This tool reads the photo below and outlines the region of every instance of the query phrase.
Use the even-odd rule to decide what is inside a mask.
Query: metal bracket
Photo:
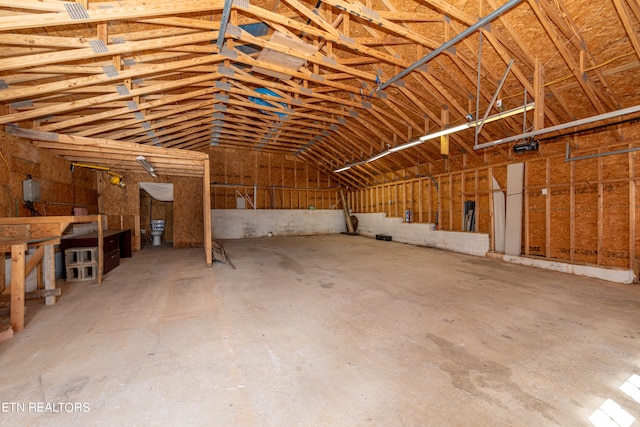
[[[108,53],[109,51],[107,46],[104,42],[104,41],[97,39],[91,39],[90,41],[89,39],[89,44],[92,49],[94,53]]]
[[[24,101],[19,101],[11,103],[10,105],[13,109],[17,109],[26,107],[30,107],[34,105],[33,104],[32,100],[22,100]]]
[[[64,7],[72,20],[82,20],[89,19],[90,17],[87,11],[82,4],[78,3],[72,3],[68,2],[64,3]]]
[[[125,96],[130,94],[130,93],[126,86],[122,85],[117,85],[116,88],[117,92],[122,96]]]
[[[237,60],[238,58],[238,54],[237,50],[230,48],[229,48],[225,46],[220,50],[220,54],[228,58]]]
[[[219,73],[228,77],[234,77],[235,73],[235,72],[232,68],[223,66],[218,66],[218,71]]]
[[[107,65],[109,66],[102,66],[103,72],[106,76],[111,78],[116,77],[119,75],[119,74],[115,66],[111,65]]]

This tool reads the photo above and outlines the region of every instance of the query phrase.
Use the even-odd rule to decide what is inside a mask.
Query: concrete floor
[[[590,425],[587,418],[609,397],[635,417],[640,417],[640,405],[617,389],[634,373],[640,372],[640,287],[620,285],[425,248],[346,235],[324,236],[238,240],[223,243],[235,269],[227,264],[206,268],[202,249],[173,250],[168,247],[147,247],[109,274],[102,285],[76,283],[63,286],[63,296],[55,306],[45,307],[40,300],[30,302],[27,329],[0,345],[0,425],[128,425],[353,426],[357,425],[476,426]],[[67,412],[72,406],[28,407],[36,403],[82,403],[81,409]]]

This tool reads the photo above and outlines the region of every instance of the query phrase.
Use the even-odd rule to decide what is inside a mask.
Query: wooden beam
[[[603,178],[603,170],[604,164],[603,157],[599,157],[597,160],[598,197],[597,202],[597,225],[596,262],[598,265],[602,265],[604,257],[603,258],[604,234],[604,208],[605,202],[604,198],[605,196]]]
[[[637,32],[632,23],[632,21],[629,13],[621,0],[613,0],[614,5],[627,34],[635,52],[640,60],[640,38]]]
[[[210,165],[208,155],[207,158],[203,160],[203,166],[204,170],[203,175],[203,204],[204,226],[204,238],[205,258],[208,266],[212,266],[212,233],[211,210],[211,202],[210,195],[211,191],[210,180]]]
[[[445,156],[449,155],[449,135],[443,135],[440,139],[440,153]],[[444,108],[441,111],[441,118],[442,128],[444,129],[448,126],[449,122],[449,110]]]
[[[94,71],[95,75],[80,77],[47,83],[40,84],[34,87],[28,86],[23,86],[14,89],[10,88],[0,91],[0,101],[5,101],[17,99],[26,99],[64,91],[71,88],[75,89],[102,84],[114,81],[122,81],[128,78],[141,78],[145,76],[161,73],[169,71],[180,70],[187,67],[199,66],[221,62],[225,57],[214,54],[186,60],[181,60],[159,64],[136,64],[136,66],[129,69],[118,71],[117,75],[110,77],[104,73],[102,69]],[[78,67],[74,67],[76,74]]]
[[[545,108],[544,79],[543,66],[539,57],[536,57],[535,61],[534,82],[534,97],[535,101],[534,122],[534,130],[539,130],[544,128]]]
[[[208,95],[218,92],[219,88],[212,88],[200,89],[193,91],[189,91],[179,95],[166,95],[159,99],[138,104],[138,108],[133,110],[128,107],[123,107],[114,109],[104,112],[97,113],[93,115],[89,114],[64,120],[64,121],[53,123],[49,125],[41,126],[39,129],[43,131],[54,131],[69,128],[83,124],[90,123],[126,114],[132,114],[137,111],[148,110],[155,108],[164,106],[168,104],[175,104],[181,101]]]
[[[106,219],[106,215],[99,214],[97,217],[98,249],[98,260],[97,283],[101,284],[103,280],[104,264],[104,230],[103,230],[105,222],[103,221]]]
[[[636,235],[637,231],[636,222],[636,192],[635,169],[635,154],[629,151],[628,155],[629,199],[628,207],[629,205],[629,268],[633,270],[637,278],[638,276],[638,263],[636,257],[637,256],[636,249]],[[633,148],[633,144],[629,144],[629,149]]]
[[[18,332],[24,329],[25,303],[24,297],[25,289],[25,261],[27,246],[24,242],[21,244],[16,244],[11,246],[11,321],[11,325],[14,331]]]
[[[0,65],[0,71],[5,71],[27,67],[32,67],[63,62],[75,61],[115,55],[154,49],[164,49],[175,46],[187,45],[202,42],[206,42],[217,39],[217,33],[207,32],[189,34],[149,40],[129,42],[118,44],[107,45],[106,49],[97,51],[90,47],[71,50],[65,50],[54,53],[49,52],[32,55],[24,55],[17,57],[3,59]]]
[[[534,12],[551,40],[569,69],[573,73],[575,78],[578,82],[583,90],[583,91],[592,104],[595,110],[599,113],[607,112],[592,87],[583,80],[583,76],[579,72],[579,67],[565,45],[561,40],[555,29],[551,25],[549,18],[542,9],[541,3],[535,2],[529,2],[528,4]]]
[[[143,7],[136,6],[120,7],[114,5],[109,8],[87,10],[87,17],[79,20],[67,13],[63,2],[46,2],[47,7],[53,6],[61,9],[56,12],[46,11],[51,13],[30,14],[28,19],[24,19],[24,15],[14,15],[0,16],[0,31],[8,31],[29,28],[44,28],[52,26],[86,24],[84,23],[132,19],[139,19],[147,17],[166,16],[172,16],[185,13],[200,12],[208,12],[221,10],[223,6],[223,0],[192,0],[188,2],[167,2],[147,4]],[[1,0],[0,6],[22,9],[28,8],[35,9],[43,7],[43,2],[32,0]]]
[[[54,245],[48,244],[44,246],[43,268],[44,290],[50,293],[56,291],[55,263],[55,254]],[[56,303],[56,295],[47,295],[45,298],[45,305],[52,305]]]

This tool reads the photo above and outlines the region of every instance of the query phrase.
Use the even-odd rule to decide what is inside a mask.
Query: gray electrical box
[[[23,180],[23,200],[26,202],[37,202],[41,201],[40,183],[32,180],[33,179]]]

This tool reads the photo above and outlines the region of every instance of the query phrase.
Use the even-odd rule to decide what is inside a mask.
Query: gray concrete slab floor
[[[426,248],[345,235],[229,240],[223,244],[234,266],[217,264],[207,269],[201,249],[174,250],[166,246],[145,248],[108,275],[102,285],[82,283],[62,284],[63,294],[56,305],[47,307],[40,301],[30,301],[26,329],[0,345],[0,425],[86,426],[90,425],[315,426],[403,425],[414,426],[495,426],[590,425],[588,419],[606,399],[612,399],[633,417],[640,417],[640,404],[618,388],[634,373],[640,373],[640,288],[594,280]]]

